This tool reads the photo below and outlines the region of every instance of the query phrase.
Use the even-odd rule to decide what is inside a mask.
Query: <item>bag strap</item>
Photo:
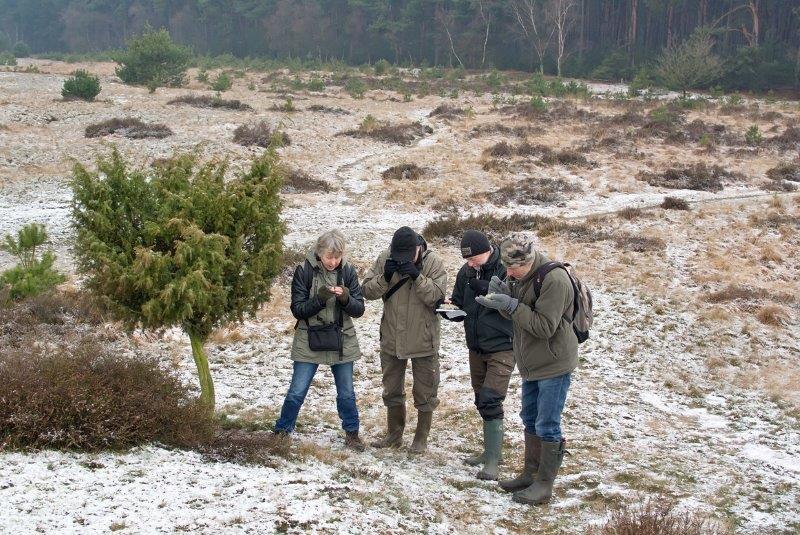
[[[386,293],[383,298],[383,302],[385,303],[404,285],[411,280],[410,277],[406,277],[397,283],[391,288]]]
[[[571,321],[574,321],[577,316],[580,302],[580,294],[576,284],[572,276],[569,271],[570,264],[553,261],[544,264],[535,270],[535,275],[533,287],[537,300],[539,297],[545,276],[553,270],[560,268],[564,270],[567,274],[573,289],[573,313]]]

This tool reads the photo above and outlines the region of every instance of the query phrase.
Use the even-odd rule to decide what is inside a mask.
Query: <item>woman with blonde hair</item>
[[[293,364],[293,375],[279,418],[275,424],[275,432],[288,435],[294,430],[297,418],[313,378],[320,364],[330,365],[337,390],[337,409],[346,435],[345,446],[358,451],[364,451],[364,445],[359,436],[359,417],[353,385],[353,363],[362,356],[352,319],[364,315],[364,301],[355,268],[347,262],[344,256],[346,243],[343,234],[336,229],[324,233],[318,238],[315,249],[309,252],[303,264],[297,267],[293,276],[291,294],[291,312],[297,320],[291,353]]]

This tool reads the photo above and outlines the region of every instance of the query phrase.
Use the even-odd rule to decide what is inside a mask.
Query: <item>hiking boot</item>
[[[538,472],[532,485],[525,489],[514,493],[513,501],[524,504],[537,505],[548,503],[551,499],[555,479],[562,463],[565,449],[565,439],[558,442],[548,442],[542,441],[541,446],[541,454]]]
[[[427,448],[427,442],[432,422],[432,412],[424,412],[418,411],[418,418],[417,425],[413,441],[409,451],[412,454],[421,454],[426,452]]]
[[[485,463],[483,469],[477,473],[477,478],[483,480],[497,480],[499,475],[499,469],[498,465],[500,461],[501,455],[503,436],[503,422],[502,418],[483,422],[483,427],[485,450]]]
[[[515,492],[526,488],[533,484],[534,478],[538,471],[542,444],[541,440],[538,436],[525,432],[525,444],[524,463],[522,471],[518,476],[512,479],[500,480],[499,485],[505,492]]]
[[[386,436],[371,443],[371,446],[378,448],[399,448],[402,444],[402,436],[406,421],[406,411],[404,405],[387,407],[387,432]]]
[[[359,436],[358,430],[351,432],[346,432],[345,443],[345,447],[353,450],[359,452],[365,451],[365,444]]]

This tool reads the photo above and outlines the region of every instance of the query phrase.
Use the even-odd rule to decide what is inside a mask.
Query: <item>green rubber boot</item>
[[[484,441],[485,449],[485,463],[483,469],[477,473],[477,479],[496,481],[499,476],[499,463],[501,459],[501,455],[503,438],[503,422],[502,418],[483,422]]]
[[[522,490],[532,485],[539,468],[539,461],[541,454],[541,446],[542,442],[540,437],[525,432],[525,441],[524,465],[521,473],[517,477],[500,481],[499,485],[505,492],[513,492]]]
[[[548,442],[542,441],[542,447],[539,468],[533,484],[524,490],[514,493],[513,498],[515,502],[533,505],[539,505],[548,503],[551,499],[555,479],[562,463],[565,449],[565,439],[558,442]]]

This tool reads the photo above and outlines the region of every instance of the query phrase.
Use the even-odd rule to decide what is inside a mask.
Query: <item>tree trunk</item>
[[[203,347],[203,341],[197,334],[188,333],[191,343],[192,353],[198,372],[201,389],[200,401],[202,405],[213,411],[215,406],[215,395],[213,382],[210,371],[207,356]]]
[[[630,27],[628,44],[629,50],[630,65],[635,66],[635,55],[637,31],[637,20],[638,0],[631,0],[631,10]]]

